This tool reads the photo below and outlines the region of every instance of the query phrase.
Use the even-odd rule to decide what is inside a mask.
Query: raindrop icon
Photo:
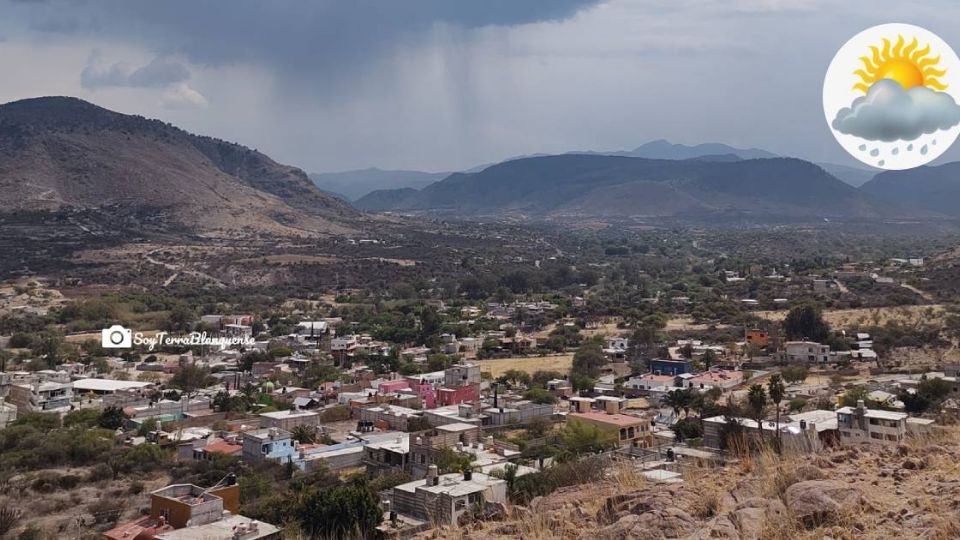
[[[907,146],[907,151],[913,151],[913,145],[912,143]]]
[[[928,149],[927,145],[923,145],[920,150],[920,152],[922,155],[926,155],[928,150]]]
[[[875,148],[870,151],[870,155],[873,157],[875,157],[879,155],[879,150]]]
[[[858,147],[860,151],[865,151],[866,149],[866,145],[864,144],[862,144]]]
[[[898,155],[899,151],[899,148],[896,148],[896,147],[892,149],[891,154],[895,156]]]
[[[878,166],[883,167],[885,163],[885,161],[884,160],[880,160],[878,163]]]

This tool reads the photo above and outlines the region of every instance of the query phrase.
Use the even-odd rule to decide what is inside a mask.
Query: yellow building
[[[653,446],[653,435],[650,421],[643,417],[621,414],[612,414],[601,412],[585,412],[583,413],[571,413],[567,415],[567,422],[595,426],[616,438],[620,446],[647,447]]]

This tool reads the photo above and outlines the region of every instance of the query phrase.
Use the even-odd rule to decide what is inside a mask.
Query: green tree
[[[761,446],[764,440],[763,436],[762,423],[765,416],[767,401],[767,395],[765,389],[761,384],[755,383],[749,387],[747,399],[748,406],[751,416],[757,423],[759,439]]]
[[[611,448],[617,444],[617,440],[616,436],[609,432],[601,429],[595,425],[577,421],[568,421],[560,433],[561,439],[566,449],[575,454],[593,453]]]
[[[76,409],[69,412],[63,417],[63,426],[68,428],[73,427],[78,427],[87,428],[96,426],[101,415],[100,411],[93,409]]]
[[[797,340],[806,339],[817,342],[825,342],[829,336],[830,328],[823,318],[821,308],[815,304],[807,302],[796,305],[791,308],[783,323],[785,333],[788,339]]]
[[[797,365],[795,366],[789,366],[782,369],[781,374],[784,381],[789,384],[801,383],[805,381],[808,375],[808,370],[807,366]]]
[[[775,405],[776,425],[776,445],[778,452],[782,452],[781,443],[781,436],[779,428],[780,412],[780,404],[785,397],[786,391],[783,381],[780,375],[775,373],[770,376],[767,387],[770,400]]]
[[[603,352],[601,343],[599,338],[591,338],[583,343],[574,355],[571,371],[574,374],[586,376],[594,379],[600,374],[600,370],[607,362],[606,357]]]
[[[529,400],[534,403],[541,404],[553,404],[557,402],[556,397],[548,391],[542,388],[535,387],[528,390],[524,395],[524,399]]]
[[[211,378],[209,369],[195,364],[186,364],[177,371],[169,381],[169,386],[182,390],[186,400],[189,401],[191,395],[201,389],[205,388],[215,381]]]
[[[317,431],[316,427],[307,425],[298,425],[291,429],[291,434],[292,438],[302,444],[311,444],[316,442],[317,438]]]
[[[121,407],[112,405],[104,408],[97,420],[97,425],[102,428],[114,430],[123,427],[128,417]]]

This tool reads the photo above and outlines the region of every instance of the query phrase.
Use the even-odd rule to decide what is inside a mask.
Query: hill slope
[[[66,97],[47,97],[17,101],[0,106],[0,187],[6,195],[0,200],[0,210],[26,209],[89,208],[116,206],[150,209],[171,218],[173,222],[192,230],[234,230],[243,228],[282,233],[331,233],[346,230],[343,222],[360,215],[350,205],[318,190],[302,170],[276,163],[267,156],[237,144],[191,134],[160,121],[113,112],[78,99]]]
[[[960,208],[957,204],[960,199],[960,161],[933,167],[924,167],[903,171],[886,171],[876,175],[873,179],[862,186],[863,191],[883,200],[900,202],[918,208],[960,218]]]
[[[506,214],[530,217],[697,217],[727,217],[735,215],[760,221],[787,219],[856,218],[875,219],[905,215],[895,205],[881,202],[836,179],[814,164],[797,159],[783,158],[730,161],[721,159],[660,160],[600,155],[567,154],[523,159],[498,164],[476,173],[456,173],[415,193],[394,191],[373,193],[357,202],[360,207],[376,210],[423,210],[488,215]]]

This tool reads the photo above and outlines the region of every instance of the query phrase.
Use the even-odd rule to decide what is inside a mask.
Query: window
[[[886,440],[891,441],[897,441],[898,439],[899,438],[895,435],[889,434],[886,435]]]
[[[882,440],[883,436],[881,433],[873,432],[871,432],[870,435],[872,439]]]
[[[454,507],[455,511],[461,511],[465,509],[466,507],[466,500],[462,498],[455,500],[455,502]]]

